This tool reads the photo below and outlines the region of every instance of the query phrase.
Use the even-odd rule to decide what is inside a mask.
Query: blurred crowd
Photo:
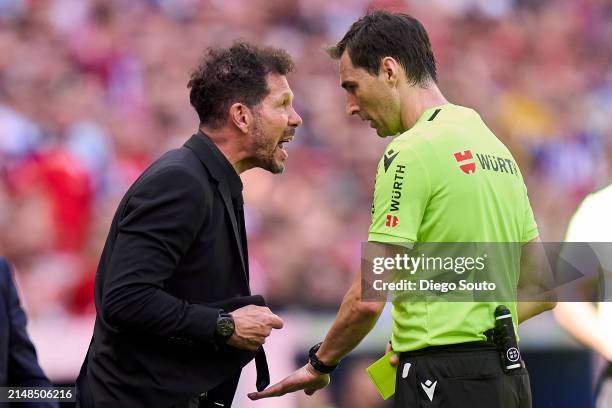
[[[228,46],[235,38],[286,48],[296,61],[297,71],[288,78],[295,95],[295,107],[305,121],[290,146],[286,172],[278,177],[255,169],[243,175],[253,291],[265,294],[271,306],[327,308],[337,307],[359,263],[360,242],[366,239],[376,167],[387,143],[365,124],[346,116],[344,92],[339,86],[336,63],[326,55],[325,46],[337,42],[352,22],[368,9],[377,8],[408,12],[421,20],[430,33],[438,65],[441,88],[451,102],[475,108],[494,131],[510,148],[523,170],[543,241],[561,240],[570,215],[584,195],[612,180],[612,3],[605,0],[434,0],[430,1],[302,0],[0,0],[0,252],[14,262],[31,318],[92,314],[93,310],[93,281],[99,256],[118,200],[139,174],[163,152],[181,145],[198,128],[197,116],[188,103],[187,80],[208,46]]]

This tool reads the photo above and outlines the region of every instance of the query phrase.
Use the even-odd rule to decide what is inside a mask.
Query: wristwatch
[[[318,371],[325,374],[328,374],[334,371],[338,366],[338,364],[334,365],[327,365],[320,361],[316,355],[322,343],[323,342],[319,342],[310,349],[309,354],[309,363]]]
[[[225,344],[233,334],[235,329],[234,321],[232,315],[221,310],[219,313],[217,320],[215,333],[215,337],[218,343]]]

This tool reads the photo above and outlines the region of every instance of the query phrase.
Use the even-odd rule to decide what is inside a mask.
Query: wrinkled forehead
[[[266,79],[269,91],[268,97],[279,97],[285,94],[289,94],[290,96],[294,96],[287,80],[286,76],[274,73],[271,73],[266,76]]]

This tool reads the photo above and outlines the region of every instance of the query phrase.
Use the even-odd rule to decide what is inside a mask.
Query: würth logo
[[[473,160],[473,156],[471,150],[467,150],[463,152],[457,152],[453,154],[457,162],[460,163],[468,161],[471,162],[464,163],[459,166],[462,171],[467,174],[471,174],[475,173],[476,169],[476,164]]]
[[[399,220],[397,216],[393,216],[389,214],[387,216],[387,220],[385,225],[388,227],[396,227],[396,224],[397,226]]]

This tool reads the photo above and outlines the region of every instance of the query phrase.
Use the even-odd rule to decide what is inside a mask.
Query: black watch
[[[338,366],[338,364],[331,366],[332,365],[327,365],[320,361],[316,355],[322,343],[323,342],[319,342],[310,349],[309,354],[309,363],[318,371],[325,374],[328,374],[334,371]]]
[[[216,341],[222,344],[225,344],[233,334],[235,329],[234,321],[232,315],[221,310],[219,313],[217,320],[215,334]]]

